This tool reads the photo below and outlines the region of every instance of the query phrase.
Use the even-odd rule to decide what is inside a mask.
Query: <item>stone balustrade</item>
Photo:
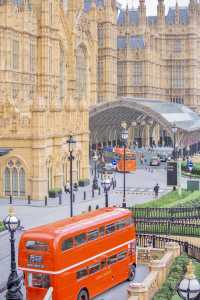
[[[159,259],[151,259],[157,256],[161,255],[160,249],[140,248],[138,252],[138,261],[141,263],[148,263],[150,272],[144,280],[140,283],[130,283],[128,290],[128,300],[148,300],[152,299],[155,294],[160,288],[165,281],[169,272],[171,266],[175,258],[180,255],[180,248],[178,244],[174,243],[167,243],[165,249],[162,253],[162,257]],[[144,262],[141,260],[144,256]]]

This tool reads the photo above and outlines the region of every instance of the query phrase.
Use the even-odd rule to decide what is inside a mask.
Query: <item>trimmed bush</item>
[[[0,222],[0,232],[4,230],[5,230],[5,228],[2,222]]]
[[[79,180],[78,184],[79,184],[80,187],[88,186],[90,184],[90,180],[88,179],[84,179],[86,180]]]
[[[61,192],[62,194],[62,189],[60,188],[56,188],[49,190],[48,194],[49,192],[49,196],[50,198],[54,198],[57,197]]]

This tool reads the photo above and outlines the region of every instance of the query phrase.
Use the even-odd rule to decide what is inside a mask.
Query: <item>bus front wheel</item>
[[[77,300],[89,300],[89,296],[87,291],[85,290],[81,290],[78,296]]]

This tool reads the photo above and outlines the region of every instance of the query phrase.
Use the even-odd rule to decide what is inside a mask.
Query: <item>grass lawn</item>
[[[173,207],[188,206],[186,207],[200,206],[200,191],[195,191],[193,192],[184,190],[183,189],[181,197],[178,193],[178,191],[173,192],[169,192],[169,193],[165,195],[160,197],[159,199],[155,199],[144,203],[145,204],[137,205],[136,206],[136,207],[145,208],[151,207],[152,208],[163,208],[167,207],[168,208]]]

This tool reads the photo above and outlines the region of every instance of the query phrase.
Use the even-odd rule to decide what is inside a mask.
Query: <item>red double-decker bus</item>
[[[131,212],[121,208],[105,208],[99,210],[53,223],[26,231],[21,238],[19,246],[19,268],[24,272],[27,300],[42,300],[50,286],[53,287],[53,300],[88,300],[123,281],[134,278],[136,263],[136,235]]]

